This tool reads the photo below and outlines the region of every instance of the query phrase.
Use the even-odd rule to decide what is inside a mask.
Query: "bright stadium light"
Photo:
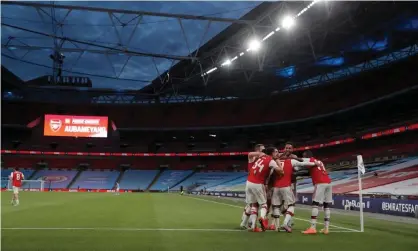
[[[261,45],[260,41],[256,40],[258,39],[254,39],[250,41],[249,44],[249,49],[248,47],[247,51],[258,51],[260,49]]]
[[[286,16],[282,21],[282,23],[281,23],[283,28],[288,30],[294,26],[295,24],[295,20],[294,18],[290,16]]]
[[[206,72],[206,74],[209,74],[214,71],[217,70],[217,67],[215,67],[211,69]]]
[[[271,32],[265,36],[262,40],[264,41],[268,39],[270,37],[276,32],[273,31]]]
[[[222,66],[227,66],[231,64],[231,60],[227,59],[229,60],[227,60],[220,65]]]

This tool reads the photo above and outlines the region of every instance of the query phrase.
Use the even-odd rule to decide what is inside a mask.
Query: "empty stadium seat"
[[[161,175],[155,183],[151,186],[150,190],[165,190],[169,188],[170,186],[170,188],[179,182],[192,173],[192,171],[191,170],[187,171],[179,170],[165,170]]]
[[[121,189],[134,190],[145,190],[150,184],[159,171],[157,170],[126,170],[121,180],[120,181],[120,187]]]
[[[45,181],[44,186],[44,188],[49,189],[63,188],[67,188],[76,175],[78,171],[74,170],[41,170],[36,173],[32,179],[33,180],[40,180],[40,179]]]
[[[76,188],[85,189],[111,189],[113,188],[118,177],[120,173],[119,171],[93,171],[87,170],[89,171],[83,171],[74,183],[72,184],[71,189],[78,189]]]

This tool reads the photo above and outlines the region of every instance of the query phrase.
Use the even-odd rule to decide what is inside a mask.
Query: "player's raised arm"
[[[296,160],[300,162],[303,162],[307,160],[304,160],[304,159],[297,156],[293,154],[289,157],[292,159]]]
[[[264,155],[266,155],[262,152],[251,152],[248,154],[248,158],[249,160],[251,159],[258,158]]]
[[[307,162],[305,161],[301,162],[295,159],[293,159],[291,160],[292,166],[293,166],[295,170],[299,170],[302,167],[312,167],[317,165],[317,163],[315,162]]]
[[[248,162],[251,163],[253,162],[257,159],[264,155],[266,155],[262,152],[265,148],[263,144],[257,144],[255,147],[253,152],[249,152],[248,157]]]

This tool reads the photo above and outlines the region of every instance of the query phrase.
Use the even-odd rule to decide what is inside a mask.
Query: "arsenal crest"
[[[50,122],[50,127],[52,131],[56,132],[61,128],[62,124],[61,120],[57,119],[51,119]]]

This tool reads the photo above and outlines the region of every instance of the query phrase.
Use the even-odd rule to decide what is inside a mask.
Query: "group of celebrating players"
[[[263,232],[268,230],[292,232],[292,219],[294,215],[296,199],[292,183],[296,187],[294,179],[295,175],[295,171],[304,170],[308,170],[315,188],[312,197],[312,203],[311,226],[301,233],[308,234],[317,234],[316,225],[319,212],[318,208],[322,203],[324,210],[324,227],[320,232],[324,234],[329,234],[330,208],[332,201],[332,191],[331,180],[322,162],[314,158],[311,151],[305,151],[302,158],[298,158],[293,152],[293,145],[287,142],[283,153],[279,153],[278,149],[274,147],[265,147],[261,144],[256,145],[255,151],[248,154],[248,177],[246,185],[246,204],[242,218],[241,228],[248,229],[253,232]],[[268,215],[271,212],[272,223],[269,225]],[[282,225],[280,225],[280,216],[284,215],[284,220]],[[256,226],[258,220],[260,227]]]
[[[312,203],[311,226],[302,233],[306,234],[317,234],[316,227],[317,217],[319,212],[318,208],[322,203],[324,210],[324,228],[320,233],[329,234],[330,206],[332,202],[332,190],[331,181],[322,162],[314,158],[311,151],[305,151],[302,158],[298,158],[293,152],[293,145],[287,142],[283,153],[279,153],[278,149],[274,147],[265,148],[262,144],[256,145],[255,151],[248,154],[248,177],[246,185],[246,204],[242,218],[241,228],[248,229],[253,232],[263,232],[268,230],[292,232],[292,217],[294,216],[296,199],[292,184],[294,180],[294,172],[302,169],[307,168],[312,179],[312,182],[315,187],[312,197]],[[11,203],[15,206],[19,205],[19,193],[24,177],[23,173],[16,169],[9,175],[13,188],[13,195]],[[272,223],[269,226],[268,213],[271,212]],[[280,216],[284,215],[284,220],[282,225],[280,225]],[[257,218],[260,225],[260,229],[257,225]],[[119,183],[116,191],[119,192]]]

